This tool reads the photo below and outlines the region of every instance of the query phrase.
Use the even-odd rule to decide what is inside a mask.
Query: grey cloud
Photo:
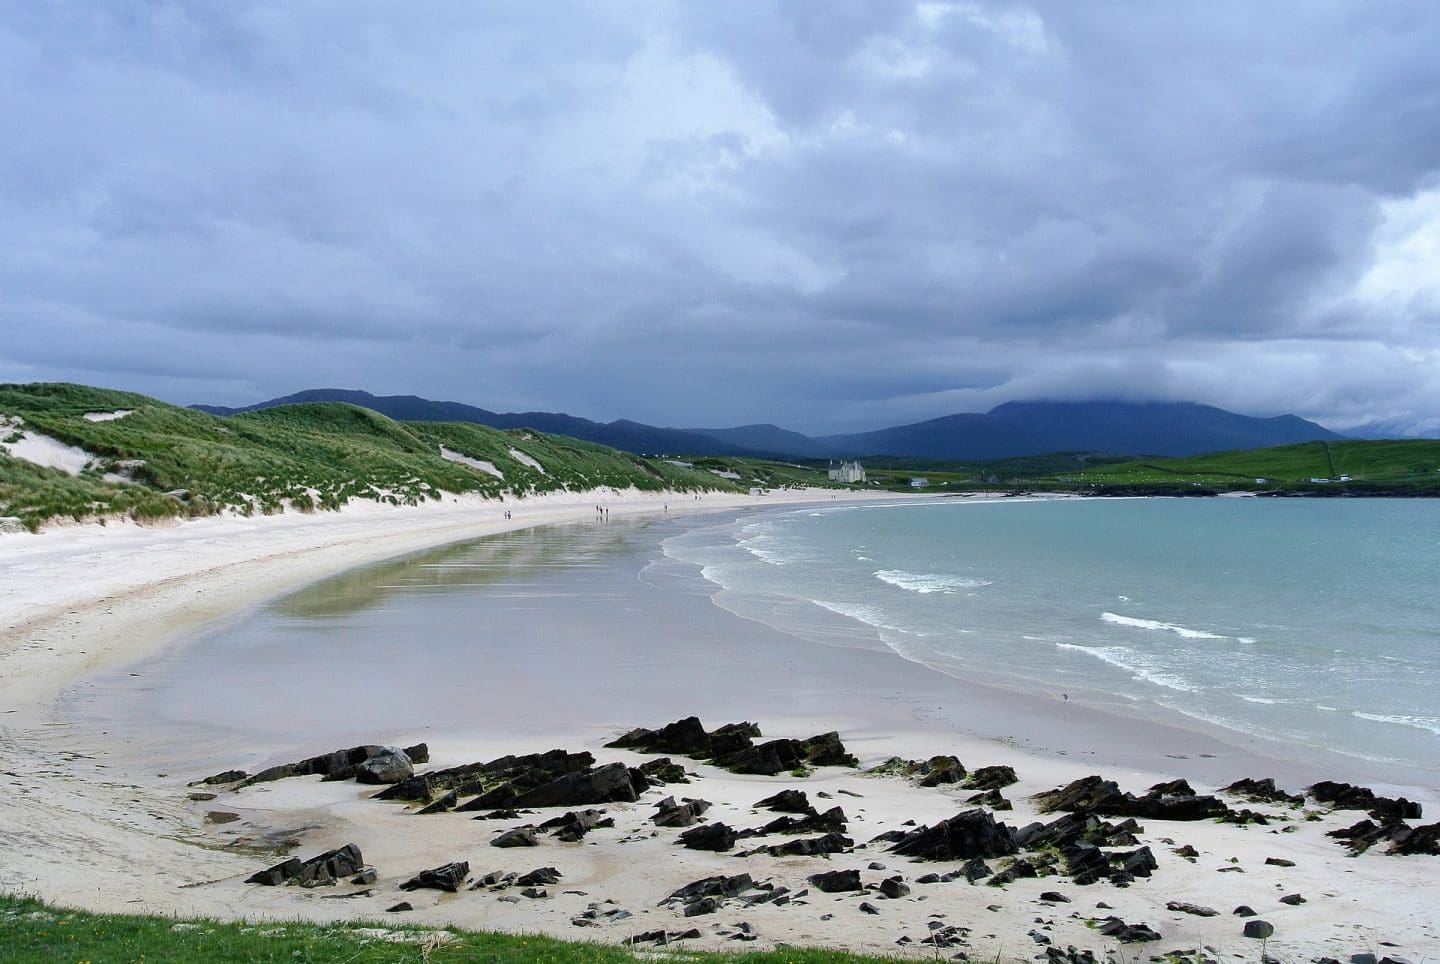
[[[1440,13],[1422,5],[1221,3],[1189,8],[1139,3],[645,3],[331,8],[255,0],[230,4],[13,5],[0,12],[0,331],[0,378],[47,378],[75,372],[183,401],[246,402],[320,383],[454,398],[492,408],[543,408],[675,424],[773,421],[816,432],[861,429],[1034,397],[1186,397],[1260,414],[1287,410],[1351,425],[1372,416],[1424,424],[1440,411],[1432,380],[1440,291],[1404,301],[1365,294],[1362,281],[1385,254],[1386,205],[1440,185]]]

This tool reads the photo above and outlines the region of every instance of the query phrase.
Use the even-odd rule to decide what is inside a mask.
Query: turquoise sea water
[[[904,657],[956,676],[1101,704],[1183,714],[1202,725],[1380,762],[1440,771],[1440,502],[1427,500],[1017,500],[828,506],[769,512],[693,527],[663,540],[668,559],[699,566],[725,608],[821,643],[888,647]]]

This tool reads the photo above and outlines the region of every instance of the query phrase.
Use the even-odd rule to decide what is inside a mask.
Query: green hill
[[[1087,471],[1053,476],[1053,480],[1105,487],[1179,485],[1264,491],[1285,490],[1313,494],[1440,495],[1440,440],[1349,440],[1307,443],[1209,454],[1185,458],[1132,461],[1093,467]]]
[[[610,487],[660,491],[734,490],[739,487],[710,473],[562,437],[525,430],[499,430],[473,424],[397,422],[369,410],[343,403],[299,404],[224,418],[171,405],[141,395],[70,384],[0,384],[0,441],[12,443],[35,433],[84,451],[91,459],[79,474],[41,467],[0,450],[0,516],[16,516],[31,530],[55,518],[85,519],[124,516],[144,520],[207,515],[229,510],[249,514],[338,508],[354,497],[396,504],[416,504],[452,493],[477,493],[493,498]],[[129,413],[101,421],[86,415]]]

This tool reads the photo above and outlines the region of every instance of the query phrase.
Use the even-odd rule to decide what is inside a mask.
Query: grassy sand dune
[[[454,494],[474,493],[494,499],[592,489],[655,491],[737,491],[739,487],[711,473],[563,437],[524,430],[503,431],[466,423],[400,423],[366,409],[342,403],[301,404],[224,418],[174,406],[137,394],[66,384],[0,385],[0,412],[7,424],[0,432],[0,515],[15,517],[33,531],[50,520],[125,517],[146,521],[234,512],[245,514],[338,509],[354,498],[408,506]],[[49,440],[84,451],[91,459],[79,473],[34,464],[5,450],[27,440]],[[488,463],[494,473],[469,463]]]

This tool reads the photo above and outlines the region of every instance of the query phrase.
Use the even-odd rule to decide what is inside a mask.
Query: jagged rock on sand
[[[854,848],[854,840],[837,832],[813,838],[804,838],[762,848],[763,852],[775,857],[790,856],[815,856],[846,852]]]
[[[859,871],[854,869],[829,871],[812,875],[808,879],[809,883],[817,889],[825,893],[836,893],[862,890]]]
[[[356,767],[355,776],[358,782],[368,784],[394,784],[414,776],[414,764],[406,751],[398,747],[386,747],[364,760]]]
[[[198,780],[198,784],[212,785],[237,783],[242,787],[298,776],[318,775],[327,780],[340,780],[355,777],[359,766],[376,755],[396,748],[377,745],[363,745],[337,750],[302,760],[270,767],[250,776],[242,770],[229,770]],[[429,759],[428,745],[421,743],[401,750],[410,763],[426,763]]]
[[[725,824],[719,822],[698,826],[682,833],[679,840],[687,849],[705,850],[721,852],[733,849],[736,838],[734,830]]]
[[[989,812],[977,809],[962,812],[944,821],[901,834],[895,840],[889,852],[922,860],[967,860],[973,857],[998,857],[1014,854],[1019,850],[1011,827],[997,822]]]
[[[499,848],[528,847],[538,846],[538,840],[535,832],[532,828],[521,827],[506,830],[490,841],[490,845]]]
[[[996,765],[977,768],[969,776],[965,783],[968,788],[982,791],[1003,789],[1018,782],[1018,777],[1013,767],[1006,765]]]
[[[1122,943],[1146,942],[1162,940],[1161,935],[1144,923],[1131,925],[1114,916],[1105,919],[1098,925],[1097,932],[1103,936],[1111,937]]]
[[[577,842],[593,829],[614,828],[614,819],[605,815],[605,811],[593,809],[577,812],[568,812],[559,817],[552,818],[539,824],[539,830],[548,830],[561,842]]]
[[[469,811],[511,808],[514,798],[522,792],[546,784],[567,773],[588,770],[594,766],[596,760],[589,752],[571,753],[556,748],[547,752],[505,756],[486,762],[478,762],[420,774],[377,793],[375,799],[430,803],[436,795],[454,791],[460,796],[477,796],[456,809]]]
[[[1322,781],[1307,788],[1307,795],[1318,801],[1329,805],[1333,810],[1363,810],[1380,822],[1391,822],[1406,819],[1419,819],[1422,815],[1421,805],[1404,798],[1389,798],[1378,796],[1370,789],[1349,784],[1330,781]]]
[[[298,858],[292,858],[250,876],[244,882],[272,886],[283,884],[295,884],[301,886],[331,885],[341,878],[359,873],[365,866],[361,851],[353,844],[347,844],[339,848],[325,852],[303,861]]]
[[[649,819],[659,827],[687,827],[695,824],[699,817],[710,808],[711,804],[703,799],[694,799],[686,798],[684,802],[677,804],[672,796],[656,804],[657,812]]]
[[[409,891],[424,888],[438,889],[453,893],[458,891],[469,875],[469,864],[465,861],[458,861],[423,871],[400,885],[401,890]]]
[[[1225,787],[1221,788],[1219,792],[1234,795],[1251,802],[1265,802],[1290,805],[1298,805],[1303,803],[1303,796],[1288,793],[1278,788],[1273,778],[1254,779],[1250,778],[1243,778]]]
[[[793,789],[787,789],[752,804],[755,809],[768,809],[781,812],[803,814],[815,813],[814,809],[810,804],[804,791]]]
[[[561,881],[563,875],[555,867],[544,867],[532,871],[517,878],[514,882],[519,886],[526,887],[555,885]]]
[[[1076,813],[1184,821],[1217,818],[1231,814],[1230,808],[1216,797],[1196,795],[1183,780],[1156,786],[1142,796],[1122,792],[1114,781],[1093,775],[1075,780],[1063,787],[1035,795],[1032,799],[1041,812],[1066,811]]]
[[[626,749],[649,753],[672,753],[712,762],[717,766],[737,773],[773,775],[802,766],[857,766],[857,761],[845,748],[836,731],[822,733],[805,740],[777,739],[756,745],[753,740],[761,736],[760,727],[749,722],[727,724],[712,732],[706,730],[698,718],[691,716],[654,730],[642,727],[631,730],[606,745],[610,748]]]

